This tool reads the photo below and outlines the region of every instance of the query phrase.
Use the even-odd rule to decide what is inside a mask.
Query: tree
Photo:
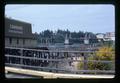
[[[51,38],[52,34],[53,34],[52,31],[49,30],[45,30],[43,34],[44,34],[44,37],[49,38]]]
[[[96,61],[100,60],[101,62],[102,60],[106,61],[104,60],[109,61],[114,61],[115,59],[115,53],[114,55],[115,50],[111,47],[104,46],[104,47],[99,48],[98,51],[95,52],[95,55],[92,55],[88,57],[88,60],[98,60]],[[115,63],[111,64],[113,63],[108,63],[94,62],[88,61],[88,65],[87,65],[89,70],[109,70],[113,68],[114,64]],[[83,68],[83,62],[81,62],[78,64],[78,68],[81,69]]]
[[[115,56],[114,58],[115,55],[113,54],[115,50],[111,47],[106,46],[99,48],[99,49],[96,53],[96,57],[97,55],[98,59],[103,60],[114,60]]]
[[[68,37],[73,38],[79,38],[77,39],[72,39],[71,38],[70,43],[83,43],[83,40],[78,39],[81,38],[82,36],[82,39],[85,35],[85,33],[89,33],[90,34],[93,36],[92,38],[96,37],[95,34],[94,34],[90,32],[87,32],[83,33],[85,32],[81,32],[83,31],[75,32],[76,31],[72,32],[67,29],[68,30],[61,30],[59,29],[56,31],[55,32],[51,31],[48,29],[49,30],[45,30],[39,33],[38,41],[39,39],[39,42],[41,38],[53,38],[51,39],[55,42],[53,43],[64,43],[64,40],[67,33]],[[90,41],[91,41],[91,40],[90,39]]]

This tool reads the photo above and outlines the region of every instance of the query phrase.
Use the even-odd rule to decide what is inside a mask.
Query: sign
[[[10,24],[10,27],[9,32],[22,34],[23,32],[23,27],[22,26],[18,26],[16,25]]]

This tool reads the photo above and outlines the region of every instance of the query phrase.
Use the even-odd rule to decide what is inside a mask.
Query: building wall
[[[5,38],[5,46],[8,47],[33,47],[37,45],[37,40],[29,39],[19,39],[21,38],[18,39],[19,41],[18,45],[17,42],[17,38],[12,38],[12,43],[10,45],[10,41],[9,38]],[[25,41],[24,45],[23,42],[23,41]]]
[[[5,46],[9,46],[9,39],[7,38],[5,38]]]
[[[23,47],[23,39],[19,39],[19,43],[18,47],[21,47],[19,46]]]

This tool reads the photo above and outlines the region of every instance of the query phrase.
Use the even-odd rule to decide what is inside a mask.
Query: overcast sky
[[[33,33],[36,32],[40,32],[47,29],[55,31],[55,30],[60,29],[65,30],[67,29],[71,31],[76,31],[76,32],[80,30],[81,31],[86,31],[96,33],[114,32],[115,30],[115,10],[113,5],[79,5],[81,4],[77,5],[51,5],[44,4],[36,5],[28,5],[22,4],[24,5],[13,4],[15,5],[6,5],[5,10],[5,15],[14,19],[23,21],[28,22],[32,24],[32,29]]]

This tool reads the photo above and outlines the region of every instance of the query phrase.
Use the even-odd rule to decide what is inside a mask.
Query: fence
[[[61,50],[63,51],[57,50],[41,50],[33,49],[21,48],[5,47],[5,65],[8,66],[12,66],[21,68],[25,68],[37,70],[41,70],[45,71],[54,72],[74,73],[78,74],[82,73],[83,75],[83,73],[88,74],[92,73],[93,74],[100,73],[104,74],[105,73],[109,74],[113,74],[115,73],[114,69],[115,71],[115,65],[114,61],[105,61],[101,60],[103,61],[93,60],[88,60],[89,55],[90,56],[94,56],[95,55],[95,51],[75,51]],[[113,64],[113,68],[112,68],[108,70],[89,70],[88,67],[88,62],[99,63]],[[83,69],[81,70],[75,69],[72,64],[75,62],[83,62]],[[84,58],[82,59],[79,58]]]

